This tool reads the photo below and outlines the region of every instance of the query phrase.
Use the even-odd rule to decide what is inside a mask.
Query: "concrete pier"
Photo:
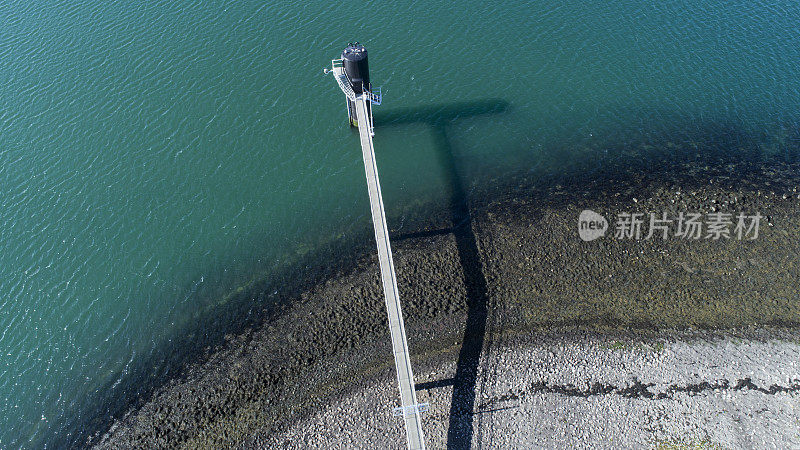
[[[420,421],[420,405],[417,403],[414,378],[410,360],[392,256],[391,248],[379,182],[377,166],[371,132],[371,123],[367,108],[367,95],[361,95],[356,98],[355,103],[361,144],[371,207],[371,212],[378,252],[380,269],[388,317],[401,400],[401,407],[396,409],[397,415],[404,416],[408,449],[425,449],[424,437]]]

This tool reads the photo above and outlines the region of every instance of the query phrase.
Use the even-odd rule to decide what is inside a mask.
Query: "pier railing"
[[[333,59],[332,62],[332,71],[335,79],[340,88],[346,96],[350,101],[355,101],[356,95],[349,83],[345,74],[344,69],[343,61],[340,59]]]
[[[381,87],[376,87],[373,91],[365,90],[364,93],[367,97],[367,98],[372,104],[379,105],[381,104],[382,98]]]

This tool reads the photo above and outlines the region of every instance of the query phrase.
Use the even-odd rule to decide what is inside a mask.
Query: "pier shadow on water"
[[[474,230],[465,178],[459,163],[457,151],[453,146],[449,131],[450,126],[460,119],[482,116],[488,117],[505,112],[508,108],[508,102],[500,99],[492,99],[438,106],[394,110],[384,114],[376,114],[376,127],[404,124],[424,124],[430,127],[435,139],[434,148],[451,192],[449,202],[451,225],[449,229],[431,231],[423,234],[434,235],[452,233],[455,239],[467,297],[467,317],[454,377],[450,379],[417,385],[417,390],[434,387],[453,386],[446,446],[452,449],[470,449],[473,435],[472,414],[476,397],[478,366],[485,339],[488,313],[488,301],[487,284],[481,261],[480,252]],[[402,239],[421,236],[416,233],[409,236],[399,236],[395,239]]]

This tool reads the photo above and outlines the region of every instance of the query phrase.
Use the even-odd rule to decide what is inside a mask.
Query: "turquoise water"
[[[1,2],[0,7],[0,430],[0,447],[30,447],[85,438],[94,415],[113,408],[105,404],[138,366],[153,359],[195,326],[202,311],[224,311],[224,299],[238,288],[293,263],[306,252],[364,231],[370,222],[358,139],[347,127],[342,93],[321,71],[348,41],[358,40],[369,48],[373,84],[383,86],[384,104],[375,110],[386,119],[376,138],[385,200],[392,220],[400,224],[408,207],[446,197],[445,175],[435,154],[436,131],[424,121],[390,119],[391,111],[426,107],[430,116],[445,110],[448,137],[473,186],[511,171],[554,170],[587,155],[576,148],[600,149],[713,123],[731,123],[744,132],[768,135],[800,117],[800,6],[794,1],[599,2],[551,1],[522,4],[507,2],[417,2],[389,5],[376,2],[150,2],[67,0],[55,2]],[[509,105],[501,111],[474,116],[447,105],[486,100]]]

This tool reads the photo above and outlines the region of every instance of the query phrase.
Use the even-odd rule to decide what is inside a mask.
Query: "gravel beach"
[[[565,178],[522,175],[491,183],[492,192],[470,191],[469,218],[456,224],[457,214],[431,215],[420,229],[392,235],[399,285],[421,401],[431,405],[422,422],[431,448],[561,448],[638,447],[678,448],[682,446],[783,448],[800,447],[800,210],[800,163],[780,158],[701,157],[691,149],[663,149],[640,164],[617,164],[614,173],[577,168],[578,176]],[[277,315],[228,337],[225,342],[152,391],[148,399],[86,442],[101,448],[260,448],[404,448],[402,421],[391,414],[398,398],[376,258],[367,251],[355,264],[303,290]],[[615,218],[623,212],[676,216],[679,212],[762,214],[758,238],[684,239],[615,239]],[[607,236],[586,243],[578,237],[578,215],[588,208],[609,219]]]
[[[666,333],[644,342],[632,336],[564,335],[537,336],[536,343],[520,338],[521,346],[507,346],[484,354],[479,369],[478,400],[472,413],[461,418],[474,428],[473,448],[797,448],[800,444],[800,334],[752,332],[726,337],[710,334]],[[383,379],[319,411],[284,432],[274,434],[258,444],[267,448],[361,448],[403,448],[404,433],[401,421],[389,414],[387,400],[396,394],[390,374]],[[419,390],[420,401],[430,402],[431,408],[423,417],[430,448],[461,447],[463,443],[448,439],[452,385]],[[423,371],[417,375],[421,384],[453,376],[455,364],[446,364]]]

